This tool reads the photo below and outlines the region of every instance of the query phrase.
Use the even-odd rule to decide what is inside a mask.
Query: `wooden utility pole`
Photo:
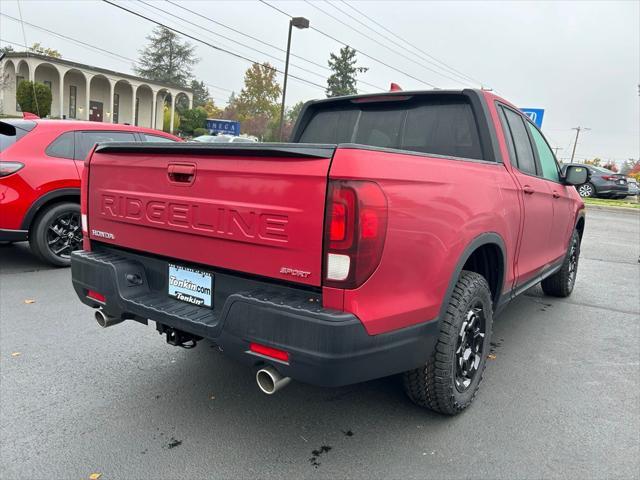
[[[584,130],[585,131],[591,130],[589,129],[591,128],[581,127],[579,126],[571,129],[576,130],[576,135],[574,144],[571,157],[570,163],[573,163],[577,145],[580,132]]]

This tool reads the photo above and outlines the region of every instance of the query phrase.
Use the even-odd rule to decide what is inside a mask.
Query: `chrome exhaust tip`
[[[290,377],[283,377],[273,366],[267,366],[257,371],[256,378],[257,384],[261,391],[269,395],[273,394],[290,383],[291,379]]]
[[[105,313],[102,309],[95,310],[95,318],[100,327],[105,328],[121,323],[124,319],[111,316]]]

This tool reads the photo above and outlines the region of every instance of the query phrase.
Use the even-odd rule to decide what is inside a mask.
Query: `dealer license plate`
[[[179,300],[198,306],[208,307],[212,308],[213,290],[213,275],[206,272],[188,267],[171,264],[168,264],[168,295]]]

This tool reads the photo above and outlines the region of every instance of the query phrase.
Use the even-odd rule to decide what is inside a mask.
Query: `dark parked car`
[[[576,187],[581,197],[621,198],[625,198],[628,194],[628,187],[626,175],[618,174],[605,168],[584,164],[572,164],[583,166],[589,171],[589,177],[588,182]]]

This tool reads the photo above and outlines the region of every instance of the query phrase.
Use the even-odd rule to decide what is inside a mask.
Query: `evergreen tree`
[[[346,46],[340,49],[339,56],[331,52],[328,64],[333,73],[327,80],[327,86],[326,93],[327,97],[331,97],[357,94],[357,74],[366,72],[368,67],[357,67],[356,50]]]
[[[191,81],[190,87],[193,91],[193,108],[200,106],[204,106],[210,98],[210,94],[208,89],[206,85],[201,81],[199,82],[195,79]]]
[[[192,78],[192,67],[198,60],[195,54],[195,47],[187,42],[182,42],[176,33],[163,27],[156,27],[147,38],[149,44],[141,51],[138,63],[133,70],[140,76],[155,81],[164,82],[187,87]]]

